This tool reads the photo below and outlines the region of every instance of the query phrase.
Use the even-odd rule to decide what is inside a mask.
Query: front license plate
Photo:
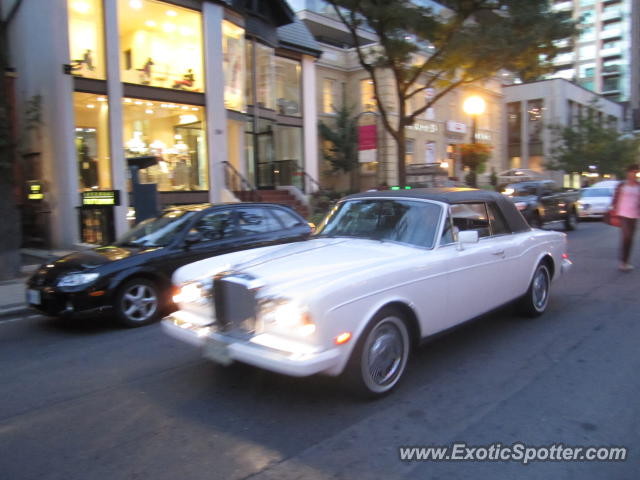
[[[208,339],[204,346],[204,357],[214,361],[223,365],[229,365],[232,361],[229,352],[228,346],[223,343],[213,339]]]
[[[29,304],[36,305],[40,305],[41,303],[41,292],[38,290],[29,289],[28,291],[27,289],[27,301]]]

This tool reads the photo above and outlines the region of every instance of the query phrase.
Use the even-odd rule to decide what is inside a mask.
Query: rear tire
[[[120,287],[116,296],[114,308],[119,323],[127,327],[132,328],[143,326],[152,323],[159,317],[162,307],[160,296],[160,291],[156,284],[149,280],[142,278],[135,278],[128,281]]]
[[[539,212],[534,212],[530,222],[530,226],[533,228],[537,228],[541,229],[543,227],[543,223]]]
[[[568,231],[572,231],[576,229],[578,224],[578,217],[575,211],[576,210],[571,209],[567,214],[565,218],[565,229]]]
[[[528,317],[536,317],[542,315],[545,311],[547,307],[550,293],[551,277],[548,266],[543,262],[537,266],[535,271],[528,290],[526,294],[520,299],[518,306],[520,313]]]
[[[396,309],[386,308],[376,314],[362,333],[353,351],[343,374],[343,380],[346,387],[361,397],[370,398],[380,397],[389,393],[397,385],[405,371],[410,352],[410,333],[402,315]]]

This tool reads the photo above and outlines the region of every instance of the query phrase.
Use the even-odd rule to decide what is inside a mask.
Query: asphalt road
[[[198,352],[162,334],[158,325],[135,330],[118,329],[106,320],[61,323],[39,317],[0,322],[0,479],[105,479],[387,479],[406,478],[429,479],[638,479],[640,474],[640,270],[623,274],[616,269],[617,230],[591,221],[570,234],[570,254],[576,265],[569,275],[555,285],[548,312],[534,321],[518,318],[510,308],[503,308],[425,346],[415,353],[399,390],[374,403],[355,400],[328,378],[291,379],[240,365],[222,368],[201,359]],[[630,449],[626,462],[538,462],[526,465],[515,462],[400,462],[398,446],[448,446],[454,441],[476,446],[522,442],[527,445],[624,446]],[[640,247],[636,248],[635,259],[640,265]]]

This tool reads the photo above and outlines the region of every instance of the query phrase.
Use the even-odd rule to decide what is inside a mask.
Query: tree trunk
[[[397,145],[397,177],[398,175],[397,184],[403,188],[406,184],[406,140],[404,128],[401,124],[399,130],[397,133],[397,137],[394,137]]]

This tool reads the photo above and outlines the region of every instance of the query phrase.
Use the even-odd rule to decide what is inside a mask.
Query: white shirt
[[[621,189],[618,201],[617,215],[629,218],[640,218],[640,185],[631,185],[624,183]]]

